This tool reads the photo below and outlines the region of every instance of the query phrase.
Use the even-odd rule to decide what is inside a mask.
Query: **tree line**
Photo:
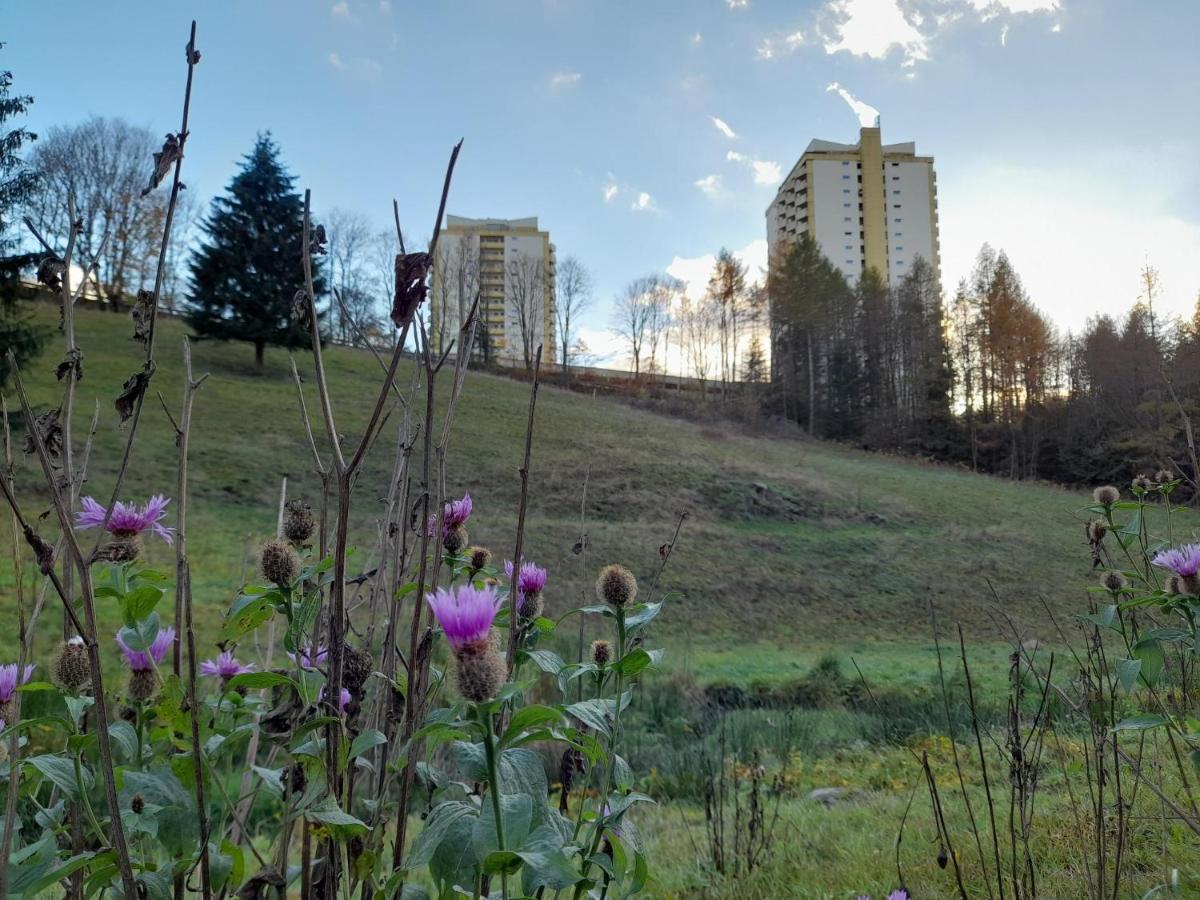
[[[1094,316],[1079,334],[1060,334],[1029,297],[1007,254],[984,245],[969,276],[961,281],[947,304],[931,264],[919,259],[897,286],[889,287],[870,269],[852,287],[808,236],[775,252],[767,285],[771,308],[772,384],[764,399],[765,409],[799,423],[813,436],[850,442],[869,448],[909,452],[1013,478],[1040,478],[1075,484],[1130,481],[1137,474],[1168,470],[1196,487],[1197,463],[1192,424],[1200,398],[1200,305],[1188,321],[1164,320],[1154,307],[1162,290],[1157,272],[1148,265],[1141,273],[1142,293],[1125,317]]]

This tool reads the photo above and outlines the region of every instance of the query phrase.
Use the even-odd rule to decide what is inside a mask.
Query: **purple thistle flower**
[[[120,501],[116,502],[106,530],[116,538],[127,539],[152,530],[169,545],[173,543],[173,529],[160,524],[170,500],[160,495],[153,495],[141,509],[137,504],[126,504]],[[101,526],[105,520],[108,511],[91,496],[81,498],[82,510],[76,513],[76,528],[85,529]]]
[[[1200,544],[1188,544],[1160,552],[1152,560],[1153,565],[1171,570],[1181,577],[1195,576],[1200,570]]]
[[[909,895],[906,889],[898,889],[888,894],[888,900],[909,900]]]
[[[236,659],[231,651],[223,651],[216,659],[202,661],[200,668],[202,676],[219,677],[226,680],[240,674],[252,672],[255,668],[254,664],[242,664]]]
[[[160,629],[150,646],[145,650],[134,650],[129,648],[122,639],[119,633],[116,637],[116,642],[124,653],[127,663],[132,671],[150,671],[156,665],[161,662],[172,645],[175,638],[175,629],[170,627]]]
[[[288,650],[287,654],[293,664],[303,669],[314,670],[326,663],[328,652],[327,648],[318,645],[315,649],[311,646],[301,649],[297,654]]]
[[[453,529],[466,523],[472,513],[473,505],[469,493],[465,493],[461,500],[446,501],[443,508],[443,537]],[[434,536],[436,532],[436,515],[429,517],[426,528],[428,536]]]
[[[343,687],[340,691],[339,702],[339,712],[344,713],[352,698],[352,694],[347,688]],[[323,687],[320,694],[320,699],[325,699],[327,695],[327,690]]]
[[[523,561],[515,585],[521,595],[541,593],[544,589],[547,582],[547,570],[538,566],[534,563]],[[514,574],[514,566],[512,560],[505,560],[504,569],[506,576],[512,581]]]
[[[34,664],[26,665],[22,677],[18,678],[18,666],[15,662],[11,664],[0,665],[0,703],[6,703],[11,700],[19,686],[28,683],[35,668]]]
[[[495,588],[491,586],[478,588],[470,584],[464,584],[448,589],[440,588],[435,592],[426,594],[426,599],[453,649],[457,651],[468,645],[475,644],[486,640],[499,608],[500,598]]]

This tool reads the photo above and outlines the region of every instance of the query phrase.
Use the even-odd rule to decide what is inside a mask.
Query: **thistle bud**
[[[77,635],[62,644],[55,666],[55,677],[59,684],[69,692],[76,693],[89,682],[90,672],[84,640]]]
[[[135,535],[130,537],[109,541],[100,546],[94,554],[94,560],[121,564],[135,561],[140,557],[142,550],[142,543],[139,537]]]
[[[1169,470],[1161,469],[1156,472],[1154,476],[1154,480],[1160,488],[1165,486],[1174,480],[1174,476]]]
[[[1166,580],[1164,584],[1164,589],[1166,593],[1173,596],[1177,596],[1183,592],[1182,580],[1179,575],[1172,574]]]
[[[295,580],[299,570],[299,558],[292,547],[281,541],[273,539],[263,545],[260,557],[260,568],[263,575],[266,580],[279,586],[288,586]]]
[[[937,860],[938,868],[945,869],[949,861],[949,854],[944,846],[939,849]]]
[[[443,537],[443,547],[449,554],[456,555],[469,543],[469,535],[467,529],[462,525],[454,525],[456,526],[446,528]]]
[[[486,641],[465,647],[456,653],[456,672],[459,691],[464,698],[473,702],[483,702],[494,698],[506,679],[507,671],[503,659]]]
[[[627,568],[614,564],[606,567],[601,571],[596,584],[597,597],[615,607],[622,608],[632,603],[637,596],[637,582],[635,577]]]
[[[283,524],[283,536],[292,544],[297,547],[305,545],[312,535],[315,529],[315,521],[309,504],[300,499],[294,499],[287,502],[285,506],[285,516]]]
[[[1149,491],[1154,489],[1155,484],[1149,477],[1144,474],[1139,474],[1132,480],[1132,487],[1134,491],[1140,493]]]
[[[139,814],[143,812],[145,804],[144,797],[140,794],[135,794],[131,799],[130,809],[136,814]]]
[[[489,549],[482,547],[473,547],[468,551],[472,573],[476,573],[485,568],[490,564],[492,557],[492,553]]]
[[[343,656],[343,683],[354,695],[359,695],[374,670],[374,661],[370,653],[365,650],[347,647]]]
[[[1124,575],[1115,570],[1109,570],[1104,575],[1101,581],[1104,588],[1112,593],[1116,593],[1124,589],[1128,583]]]
[[[1117,502],[1120,498],[1120,493],[1118,489],[1110,485],[1106,485],[1095,488],[1093,492],[1093,497],[1096,503],[1108,507]]]
[[[519,618],[523,620],[532,620],[537,618],[542,614],[544,607],[544,599],[541,591],[520,593],[517,608]]]
[[[130,672],[128,695],[131,700],[138,702],[145,702],[153,698],[157,687],[157,677],[153,669],[135,669]]]
[[[1090,542],[1094,544],[1099,544],[1107,534],[1108,526],[1104,520],[1097,518],[1092,518],[1087,525],[1087,535]]]
[[[598,666],[602,667],[606,665],[611,661],[613,656],[611,643],[608,640],[600,639],[593,641],[591,648],[591,657],[593,662]]]

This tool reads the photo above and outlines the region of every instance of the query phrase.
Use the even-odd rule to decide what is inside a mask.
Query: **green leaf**
[[[1116,668],[1119,682],[1122,689],[1127,693],[1132,693],[1136,684],[1142,665],[1141,659],[1124,659],[1117,662]]]
[[[109,735],[118,746],[126,761],[136,764],[137,746],[137,738],[136,731],[130,723],[123,721],[116,721],[109,724]]]
[[[1142,662],[1140,676],[1145,684],[1152,686],[1156,683],[1163,669],[1165,658],[1161,643],[1157,639],[1147,638],[1136,643],[1133,650],[1135,657]]]
[[[614,664],[613,668],[626,676],[634,676],[649,667],[656,666],[661,660],[664,652],[660,649],[649,651],[637,646]]]
[[[1156,728],[1169,723],[1169,719],[1160,715],[1152,714],[1143,714],[1125,718],[1113,727],[1113,731],[1132,730],[1144,730]]]
[[[406,870],[413,871],[429,863],[440,844],[456,823],[476,817],[476,810],[471,804],[459,801],[445,801],[435,806],[426,820],[422,829],[415,839],[405,861]]]
[[[264,597],[253,598],[243,607],[235,612],[231,611],[222,628],[222,639],[227,640],[236,639],[252,631],[269,620],[275,613],[275,608],[272,602]]]
[[[626,630],[631,631],[643,627],[657,617],[661,610],[663,604],[659,602],[638,604],[627,612],[625,620]]]
[[[304,599],[288,627],[286,638],[287,649],[294,652],[306,644],[322,602],[322,595],[320,591],[315,591]]]
[[[566,665],[565,661],[556,653],[550,650],[525,650],[521,652],[523,656],[533,661],[542,671],[556,676]]]
[[[122,599],[122,615],[124,623],[127,627],[134,628],[138,623],[147,618],[161,600],[165,592],[161,588],[149,584],[138,587],[126,594]]]
[[[532,798],[525,794],[500,795],[501,814],[506,846],[520,846],[529,833],[532,819]],[[482,808],[473,828],[472,841],[477,859],[486,859],[489,854],[499,849],[498,845],[493,804],[490,797],[485,797],[482,802]],[[489,786],[490,791],[495,786]]]
[[[41,755],[28,758],[25,762],[31,765],[73,799],[78,800],[79,796],[79,784],[76,779],[75,767],[71,760],[63,757],[51,755]],[[81,766],[83,785],[84,790],[90,790],[94,783],[90,772],[85,766]]]
[[[285,769],[271,769],[255,765],[251,768],[261,778],[269,793],[273,794],[277,797],[282,797],[284,793],[284,786],[282,780]]]
[[[337,838],[343,839],[364,833],[367,829],[365,823],[341,809],[331,797],[326,796],[322,801],[304,811],[306,819],[326,825]]]
[[[532,831],[518,852],[525,864],[522,886],[525,893],[532,896],[542,887],[557,891],[571,887],[579,881],[580,877],[563,850],[563,837],[553,825],[544,825]]]
[[[144,618],[132,624],[122,628],[119,633],[120,640],[132,651],[144,651],[151,645],[158,635],[160,630],[160,620],[157,612],[151,612]]]
[[[98,855],[93,852],[88,852],[71,857],[39,878],[24,885],[21,897],[26,898],[34,898],[41,892],[86,866]]]
[[[353,759],[367,752],[377,746],[387,743],[387,738],[383,733],[375,729],[370,729],[360,734],[355,738],[350,747],[348,758]]]
[[[534,704],[520,709],[513,715],[508,728],[501,741],[502,745],[510,744],[526,730],[539,726],[559,722],[563,714],[556,708],[548,706]]]
[[[1117,606],[1114,604],[1109,604],[1102,607],[1099,612],[1087,615],[1086,619],[1101,627],[1112,629],[1114,620],[1117,612]]]
[[[483,861],[482,866],[483,872],[488,875],[511,875],[518,871],[525,862],[517,852],[506,850],[497,850],[488,854]]]
[[[614,705],[610,699],[589,699],[566,706],[565,713],[577,719],[604,736],[610,736],[610,730],[613,717]]]
[[[270,688],[279,685],[288,685],[298,689],[295,681],[287,676],[276,672],[267,671],[259,672],[242,673],[231,678],[226,690],[235,690],[239,688],[252,689]]]

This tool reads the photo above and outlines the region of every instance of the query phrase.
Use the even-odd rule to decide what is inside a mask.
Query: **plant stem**
[[[495,745],[490,714],[481,707],[478,710],[479,723],[483,732],[486,760],[488,769],[489,787],[495,822],[498,850],[505,850],[502,812]],[[508,898],[507,874],[502,874],[502,897]]]

